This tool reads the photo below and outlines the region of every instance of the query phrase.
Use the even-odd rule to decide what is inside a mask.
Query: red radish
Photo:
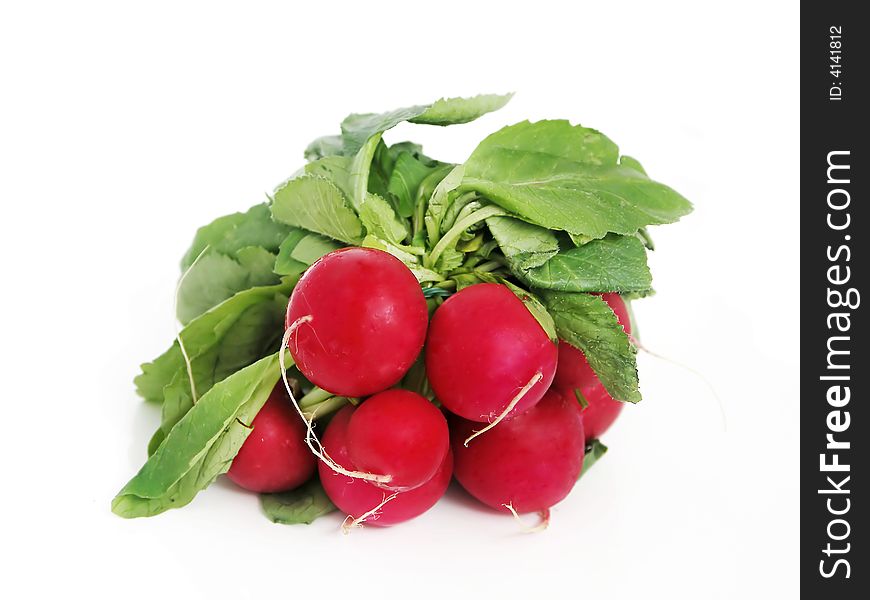
[[[574,402],[550,390],[535,407],[502,423],[466,447],[463,442],[478,424],[471,421],[457,419],[451,426],[455,476],[459,482],[469,493],[488,506],[504,512],[508,504],[519,513],[544,511],[567,496],[577,480],[582,466],[585,446],[583,424]]]
[[[353,414],[346,432],[348,457],[357,470],[373,473],[390,475],[390,481],[382,486],[393,491],[413,489],[430,480],[441,466],[449,449],[449,433],[446,420],[440,410],[420,394],[401,389],[383,391],[365,400]]]
[[[426,302],[419,284],[409,269],[399,260],[390,254],[379,250],[355,247],[338,250],[325,255],[309,268],[295,287],[287,309],[286,326],[290,331],[288,347],[300,371],[314,384],[334,394],[355,397],[366,396],[384,390],[399,381],[420,353],[425,339],[428,317]]]
[[[441,464],[430,480],[410,491],[401,492],[366,519],[366,523],[382,526],[387,526],[411,519],[427,511],[443,496],[451,479],[453,467],[453,454],[448,450]],[[388,491],[362,480],[354,479],[335,472],[326,464],[320,462],[319,469],[321,482],[328,496],[337,507],[357,520],[379,505],[392,494]],[[336,414],[328,426],[323,437],[323,443],[334,460],[347,469],[354,469],[348,454],[348,426],[358,409],[348,406]]]
[[[302,484],[314,474],[316,460],[304,443],[306,427],[287,397],[283,384],[278,384],[252,422],[253,430],[246,439],[232,463],[227,475],[236,484],[251,491],[265,493],[289,490]]]
[[[449,411],[464,418],[479,422],[495,422],[525,388],[525,392],[508,414],[516,415],[535,405],[549,388],[557,364],[557,347],[521,300],[504,285],[485,283],[467,287],[447,299],[435,312],[430,325],[426,349],[426,372],[436,396]]]
[[[613,399],[594,372],[581,351],[562,340],[558,348],[559,360],[553,386],[566,396],[576,400],[575,390],[579,390],[587,403],[586,407],[580,406],[587,440],[597,438],[607,431],[622,411],[624,403]],[[619,322],[629,335],[631,332],[631,323],[625,303],[618,294],[608,293],[601,296],[613,310]]]

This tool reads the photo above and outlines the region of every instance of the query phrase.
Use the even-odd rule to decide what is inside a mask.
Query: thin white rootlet
[[[482,429],[475,432],[464,441],[464,446],[468,447],[469,442],[478,436],[493,428],[507,416],[530,390],[534,385],[543,379],[543,373],[538,371],[520,391],[513,398],[501,414],[497,418]]]
[[[346,535],[354,528],[361,527],[366,520],[373,517],[376,519],[381,509],[388,503],[397,497],[400,492],[396,492],[388,496],[385,495],[383,500],[377,505],[357,518],[353,518],[352,515],[347,515],[342,524],[341,528],[343,533]]]
[[[307,429],[305,440],[306,444],[314,455],[334,471],[348,477],[378,483],[388,483],[392,478],[390,474],[383,475],[347,470],[335,462],[327,453],[313,430],[313,419],[309,420],[301,409],[288,381],[286,364],[284,352],[288,345],[289,340],[298,327],[313,320],[312,315],[306,315],[299,318],[290,325],[283,336],[279,353],[279,361],[283,383],[296,411],[306,424]]]
[[[538,525],[534,526],[527,525],[518,514],[510,502],[506,504],[502,504],[505,508],[509,510],[514,518],[519,524],[524,533],[536,533],[544,530],[548,528],[550,521],[550,509],[545,509],[537,513],[541,519],[541,521]]]

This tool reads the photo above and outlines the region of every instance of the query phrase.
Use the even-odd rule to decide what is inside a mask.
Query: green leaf
[[[209,247],[189,269],[184,276],[178,291],[177,304],[177,317],[184,325],[188,322],[237,293],[252,287],[279,284],[279,279],[273,271],[276,258],[275,254],[261,247],[252,246],[238,249],[233,256],[223,254]]]
[[[507,217],[492,217],[486,221],[487,226],[507,259],[513,268],[520,271],[524,271],[544,264],[559,251],[558,241],[553,233],[549,230],[518,219]]]
[[[177,424],[141,469],[119,493],[112,502],[112,511],[125,518],[152,516],[171,508],[177,508],[187,504],[219,475],[227,471],[233,459],[251,431],[245,424],[250,424],[270,394],[280,376],[278,355],[274,354],[238,371],[209,390]]]
[[[272,207],[273,218],[279,222],[309,230],[355,246],[364,238],[362,223],[340,189],[328,179],[307,175],[289,180],[276,190]]]
[[[375,194],[367,193],[359,209],[360,218],[368,233],[394,244],[400,244],[407,237],[409,232],[404,220],[399,217],[387,201]]]
[[[235,213],[221,217],[198,230],[191,246],[182,260],[182,271],[186,270],[203,251],[206,247],[223,254],[234,256],[239,249],[247,247],[259,247],[273,253],[277,252],[279,246],[290,230],[287,226],[273,221],[270,214],[269,206],[265,203],[256,205],[244,213]]]
[[[286,524],[309,524],[319,517],[333,512],[337,509],[328,498],[319,480],[315,478],[295,489],[284,493],[260,494],[261,505],[265,514],[273,523]]]
[[[639,238],[611,234],[604,238],[591,241],[584,245],[559,252],[540,267],[524,270],[521,266],[512,264],[514,274],[522,281],[531,287],[572,292],[645,292],[651,288],[651,275],[647,264],[645,248]]]
[[[440,99],[431,105],[420,115],[409,120],[413,123],[444,126],[455,124],[468,123],[490,112],[493,112],[508,104],[514,93],[502,94],[504,95],[490,94],[479,95],[469,98],[458,98]]]
[[[530,292],[519,287],[497,276],[497,280],[508,287],[523,303],[538,322],[554,344],[558,342],[558,338],[554,320],[546,308],[536,296]]]
[[[437,164],[431,166],[416,158],[409,152],[402,152],[397,156],[388,184],[388,192],[396,198],[399,216],[407,218],[413,215],[415,205],[416,193],[424,179],[439,168]]]
[[[580,475],[578,476],[578,480],[607,452],[608,448],[597,439],[593,439],[588,442],[585,450],[583,463]]]
[[[620,164],[616,145],[597,131],[579,126],[572,126],[566,121],[541,121],[534,124],[526,121],[505,128],[487,137],[477,148],[465,164],[465,174],[459,191],[475,191],[509,211],[536,225],[600,239],[608,233],[633,234],[642,226],[674,222],[691,211],[691,204],[672,189],[653,181],[629,166]]]
[[[355,155],[371,137],[384,132],[403,122],[407,121],[424,113],[429,105],[417,105],[380,113],[350,114],[341,124],[342,138],[344,142],[344,155]]]
[[[275,272],[281,275],[300,275],[319,258],[343,246],[339,243],[322,235],[305,231],[297,228],[287,237],[280,247],[274,268]]]
[[[343,153],[344,143],[341,135],[333,135],[331,136],[325,136],[318,138],[309,144],[304,153],[304,158],[309,161],[317,160],[326,157],[340,155]]]
[[[388,130],[405,121],[416,123],[443,126],[470,122],[487,113],[499,109],[509,101],[513,94],[507,95],[481,95],[470,98],[443,98],[431,104],[407,107],[381,113],[351,114],[341,123],[342,137],[344,144],[343,151],[345,155],[356,154],[370,137]],[[332,142],[315,142],[319,148],[330,147]]]
[[[295,282],[289,279],[279,285],[253,288],[237,294],[191,321],[179,332],[191,362],[198,393],[202,394],[216,382],[266,355],[279,344],[289,294]],[[184,359],[177,342],[154,361],[142,365],[142,373],[134,380],[139,394],[149,401],[162,401],[164,389],[179,372],[187,373]]]
[[[636,349],[611,309],[598,295],[552,291],[539,291],[539,295],[554,321],[559,337],[583,352],[592,368],[612,397],[618,400],[635,403],[641,401],[636,363]]]
[[[327,179],[337,186],[348,199],[352,197],[353,191],[351,181],[352,158],[343,156],[329,156],[317,160],[308,164],[304,168],[304,172],[309,175]]]
[[[187,344],[188,336],[182,331],[182,337],[191,360],[191,370],[197,396],[202,396],[218,382],[240,369],[273,352],[279,344],[287,301],[287,295],[277,294],[271,301],[267,300],[252,305],[237,314],[229,315],[220,322],[214,331],[221,334],[214,346],[209,348]],[[169,382],[163,388],[163,401],[160,427],[149,443],[149,454],[153,453],[172,428],[194,406],[189,373],[182,362],[177,364]],[[179,356],[176,345],[170,351],[176,350]]]
[[[424,221],[430,246],[434,246],[440,238],[442,220],[451,200],[451,194],[459,185],[462,181],[464,176],[464,168],[461,164],[451,170],[437,185],[432,193],[427,206]]]

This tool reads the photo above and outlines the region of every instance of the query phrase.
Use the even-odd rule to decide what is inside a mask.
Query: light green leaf
[[[521,280],[531,287],[572,292],[645,292],[651,288],[651,275],[647,265],[646,252],[642,242],[636,237],[611,234],[602,239],[591,241],[584,245],[559,252],[540,267],[524,270],[519,266],[512,271]]]
[[[376,194],[367,193],[360,207],[360,218],[368,233],[394,244],[400,244],[408,235],[408,228],[404,222],[394,211],[388,202]]]
[[[545,263],[559,251],[558,241],[553,233],[549,230],[518,219],[507,217],[492,217],[486,221],[487,226],[513,268],[522,271],[539,266]]]
[[[384,132],[405,121],[417,123],[443,126],[470,122],[487,113],[499,109],[509,101],[512,95],[481,95],[470,98],[443,98],[431,104],[413,106],[380,113],[351,114],[341,124],[345,155],[356,154],[371,136]],[[332,141],[317,140],[318,148],[331,147]]]
[[[275,192],[272,208],[273,218],[279,222],[309,230],[352,245],[358,244],[364,236],[362,223],[339,188],[329,180],[321,177],[306,175],[288,181]]]
[[[428,203],[424,221],[430,245],[434,246],[440,238],[441,232],[441,224],[442,220],[451,200],[450,195],[462,181],[464,176],[464,167],[461,165],[456,165],[436,186]]]
[[[340,135],[333,135],[331,136],[325,136],[318,138],[309,144],[304,153],[304,158],[309,161],[314,161],[326,157],[342,155],[344,147],[344,141]]]
[[[427,105],[417,105],[380,113],[350,114],[341,124],[342,137],[344,142],[344,155],[355,155],[371,137],[384,132],[399,124],[424,113],[428,107]]]
[[[592,368],[612,397],[618,400],[635,403],[641,401],[636,363],[636,349],[608,305],[598,296],[582,293],[572,293],[552,291],[539,291],[540,297],[554,320],[559,337],[583,352]]]
[[[261,247],[252,246],[238,249],[233,256],[223,254],[209,247],[189,269],[184,276],[178,291],[177,308],[177,319],[185,324],[238,292],[257,286],[275,285],[280,281],[273,271],[276,258],[275,254]]]
[[[240,292],[191,321],[180,333],[192,365],[197,391],[202,394],[218,381],[264,356],[278,346],[283,329],[282,325],[289,294],[293,288],[294,280],[289,279],[279,285],[253,288]],[[141,365],[142,373],[134,380],[139,394],[149,401],[162,401],[164,389],[180,371],[186,374],[186,366],[179,346],[176,341],[169,349],[152,362]]]
[[[286,524],[309,524],[319,517],[333,512],[337,509],[328,498],[319,480],[315,478],[295,489],[287,492],[260,495],[261,506],[265,514],[273,523]]]
[[[340,189],[346,198],[350,199],[353,193],[351,178],[352,158],[343,156],[328,156],[309,163],[304,168],[304,172],[309,175],[328,179]]]
[[[549,337],[554,343],[558,342],[557,333],[554,320],[546,308],[534,294],[515,285],[500,277],[497,277],[498,282],[508,287],[523,303],[535,318]]]
[[[300,275],[319,258],[343,246],[339,243],[322,235],[305,231],[297,228],[289,235],[281,246],[275,264],[275,272],[281,275]]]
[[[191,246],[181,261],[182,271],[186,270],[206,248],[228,255],[234,255],[239,249],[247,247],[260,247],[271,252],[277,252],[278,247],[289,231],[288,226],[272,221],[268,204],[257,204],[244,213],[235,213],[218,218],[208,225],[198,229]]]
[[[444,126],[455,124],[468,123],[490,112],[494,112],[507,104],[512,97],[513,93],[503,95],[491,94],[480,95],[469,98],[458,98],[440,99],[427,108],[421,115],[410,119],[412,123]]]
[[[233,459],[251,431],[246,424],[250,424],[270,394],[280,376],[278,357],[275,353],[235,373],[216,385],[200,399],[172,429],[167,437],[141,469],[119,493],[112,502],[112,510],[121,517],[129,518],[156,515],[168,509],[186,505],[218,476],[228,470]]]
[[[465,164],[465,174],[459,191],[475,191],[509,211],[537,225],[595,238],[604,237],[607,233],[634,234],[639,228],[648,225],[674,222],[691,211],[691,204],[672,189],[653,181],[629,166],[618,164],[618,148],[607,138],[595,130],[571,125],[566,121],[541,121],[534,124],[526,121],[505,128],[487,137],[477,148]]]

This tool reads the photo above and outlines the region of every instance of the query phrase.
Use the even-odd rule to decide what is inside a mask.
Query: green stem
[[[299,400],[299,404],[300,408],[304,409],[322,402],[333,396],[333,394],[315,386],[313,389]]]
[[[490,260],[474,268],[475,271],[484,272],[490,272],[495,270],[501,267],[503,265],[498,261],[494,260]]]
[[[442,237],[427,257],[423,259],[426,266],[430,267],[436,264],[441,255],[451,244],[455,244],[460,235],[467,229],[475,224],[493,216],[504,215],[508,213],[496,206],[491,205],[483,208],[471,214],[455,223]]]
[[[351,400],[343,396],[332,396],[327,399],[319,403],[314,405],[303,411],[305,418],[309,420],[315,420],[335,412],[347,404]]]

